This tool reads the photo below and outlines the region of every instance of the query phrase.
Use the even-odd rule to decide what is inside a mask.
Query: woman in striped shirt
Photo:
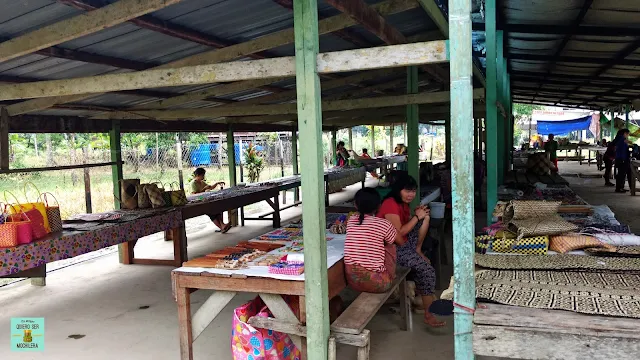
[[[364,188],[355,193],[355,204],[360,216],[352,216],[347,222],[347,230],[344,257],[347,282],[352,289],[362,292],[381,293],[388,291],[395,278],[396,262],[396,251],[394,243],[398,238],[398,233],[390,222],[375,216],[380,206],[381,198],[374,188]]]

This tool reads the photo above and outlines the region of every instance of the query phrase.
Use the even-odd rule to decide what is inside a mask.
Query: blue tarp
[[[592,115],[576,119],[560,121],[545,121],[537,120],[537,130],[538,134],[545,135],[551,134],[558,135],[562,135],[567,134],[573,131],[585,130],[589,129],[590,124],[592,120]]]

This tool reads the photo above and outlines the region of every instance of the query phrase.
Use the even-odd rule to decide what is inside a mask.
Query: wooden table
[[[182,266],[182,263],[188,260],[187,249],[187,241],[184,221],[190,218],[210,214],[217,214],[234,209],[265,201],[272,207],[273,213],[271,218],[263,218],[260,220],[272,220],[274,229],[280,227],[280,213],[278,197],[279,192],[278,187],[271,187],[248,193],[243,193],[222,198],[190,203],[176,209],[180,212],[182,219],[181,226],[171,229],[166,232],[167,239],[173,241],[174,249],[174,258],[169,260],[136,258],[134,250],[137,240],[127,242],[120,245],[122,256],[121,262],[125,264],[138,264],[167,265],[177,267]]]
[[[178,307],[178,314],[180,338],[180,352],[182,360],[193,360],[193,343],[204,330],[221,312],[237,293],[257,293],[269,308],[275,318],[303,325],[306,323],[305,296],[305,281],[291,281],[242,276],[238,277],[230,277],[206,273],[197,273],[181,272],[177,269],[172,272],[172,282]],[[336,296],[347,286],[344,274],[344,264],[342,260],[328,268],[329,297],[332,298]],[[190,293],[200,289],[215,290],[213,294],[206,300],[192,316],[191,311]],[[299,297],[300,310],[298,314],[294,314],[283,299],[281,295],[291,295]],[[306,357],[306,343],[300,336],[292,336],[292,340],[301,351],[304,360]]]
[[[528,308],[495,304],[480,304],[474,315],[473,340],[474,353],[478,355],[514,359],[558,359],[569,360],[598,359],[633,360],[638,359],[640,352],[640,334],[638,330],[640,319],[622,318],[582,314],[565,311]]]

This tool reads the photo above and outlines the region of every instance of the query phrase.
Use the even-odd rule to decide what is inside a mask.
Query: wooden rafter
[[[328,3],[337,9],[348,15],[364,27],[370,32],[378,37],[387,44],[392,45],[403,44],[408,42],[407,38],[395,28],[386,22],[386,21],[376,10],[369,6],[362,0],[327,0]],[[436,68],[432,66],[425,66],[421,68],[433,78],[443,84],[448,77]]]
[[[42,98],[114,91],[156,87],[190,85],[270,78],[290,77],[295,76],[295,57],[283,57],[282,58],[193,66],[171,69],[150,70],[121,74],[113,74],[90,77],[19,84],[0,85],[0,100],[6,100],[30,98]],[[446,62],[448,59],[446,41],[435,41],[431,42],[409,44],[318,54],[318,73],[335,73],[362,70]],[[12,114],[10,105],[9,110]]]
[[[613,60],[602,57],[588,57],[566,56],[559,56],[554,60],[558,62],[577,63],[610,65],[640,66],[640,60],[636,59],[617,58]],[[554,58],[546,55],[523,53],[509,53],[508,58],[512,60],[522,60],[546,62],[552,61]]]
[[[535,34],[558,35],[563,35],[571,33],[575,35],[586,36],[595,36],[620,37],[637,36],[638,32],[637,28],[625,27],[595,26],[579,26],[576,30],[572,26],[562,25],[523,24],[498,24],[497,30],[502,30],[508,33]],[[472,28],[476,31],[485,31],[485,23],[473,23]]]
[[[272,115],[284,115],[295,114],[297,110],[296,104],[280,104],[276,105],[259,105],[243,108],[213,107],[215,108],[174,110],[143,110],[123,113],[116,112],[99,115],[93,118],[112,119],[158,119],[169,120],[193,118],[215,118],[233,116]],[[449,91],[396,96],[385,96],[372,98],[328,101],[322,101],[322,111],[333,111],[401,106],[411,104],[424,104],[445,103],[449,101]],[[484,89],[475,89],[474,94],[474,99],[480,99],[484,97]]]
[[[235,45],[198,54],[157,67],[156,69],[188,66],[204,64],[210,64],[229,61],[265,50],[292,43],[294,39],[294,29],[285,29],[259,38]],[[35,99],[12,105],[8,109],[11,115],[22,114],[45,109],[61,103],[80,101],[88,97],[85,95],[70,96]],[[388,0],[373,6],[383,16],[398,13],[416,8],[418,4],[413,0]],[[355,25],[357,23],[347,15],[342,14],[319,21],[319,34],[329,33]]]
[[[0,44],[0,62],[2,62],[62,43],[127,21],[138,16],[155,11],[176,3],[182,0],[148,0],[144,1],[134,0],[122,0],[95,11],[77,16],[43,27]]]

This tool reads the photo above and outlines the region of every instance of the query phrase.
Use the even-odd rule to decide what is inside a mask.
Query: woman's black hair
[[[206,172],[207,171],[203,168],[199,167],[198,169],[197,167],[193,173],[194,177],[197,176],[205,176]]]
[[[354,199],[355,205],[359,213],[359,224],[362,224],[364,219],[365,215],[372,215],[376,213],[380,206],[381,200],[379,193],[373,188],[363,188],[358,191],[355,195]]]
[[[399,204],[403,204],[401,193],[402,190],[417,190],[418,186],[416,180],[405,172],[404,174],[396,177],[395,182],[391,186],[391,191],[386,198],[392,198]]]
[[[367,148],[363,148],[362,151],[363,155],[365,153],[368,153],[368,149]]]
[[[624,134],[629,133],[630,133],[630,130],[625,128],[626,129],[621,129],[618,131],[616,136],[613,141],[609,142],[612,143],[613,143],[613,145],[617,146],[617,143],[621,141],[624,137]]]
[[[343,147],[345,146],[345,142],[344,141],[340,141],[337,143],[337,147]]]

